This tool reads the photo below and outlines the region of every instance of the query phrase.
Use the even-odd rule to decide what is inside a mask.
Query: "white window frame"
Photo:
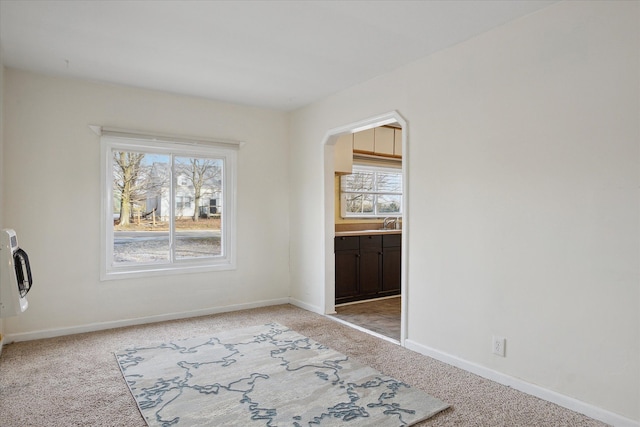
[[[236,241],[237,153],[241,143],[194,140],[176,137],[161,137],[144,135],[126,132],[101,130],[101,190],[102,210],[101,233],[101,281],[138,277],[146,277],[171,274],[212,271],[231,270],[236,269]],[[114,265],[113,260],[114,237],[113,230],[113,150],[123,151],[146,152],[177,156],[211,157],[224,161],[223,174],[222,206],[225,208],[221,233],[221,255],[192,259],[170,260],[166,263]],[[173,245],[175,229],[170,227],[170,244]],[[176,180],[172,180],[172,194],[175,194]],[[173,196],[170,205],[176,205]]]
[[[346,205],[346,196],[347,192],[342,192],[342,176],[339,183],[340,201],[341,217],[355,219],[359,218],[366,219],[384,218],[389,217],[402,218],[404,206],[404,199],[402,191],[398,192],[379,192],[375,191],[371,192],[357,192],[359,193],[378,195],[399,195],[401,199],[400,208],[400,212],[396,213],[376,213],[375,210],[371,213],[353,213],[347,212]],[[353,171],[363,171],[377,173],[392,173],[402,175],[402,170],[403,169],[385,166],[379,166],[360,164],[353,164]],[[352,194],[356,192],[348,192]]]

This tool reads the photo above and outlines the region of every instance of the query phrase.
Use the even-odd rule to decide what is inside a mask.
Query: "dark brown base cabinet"
[[[341,236],[334,238],[335,264],[335,303],[337,304],[400,294],[401,282],[401,234],[396,234],[379,235]]]

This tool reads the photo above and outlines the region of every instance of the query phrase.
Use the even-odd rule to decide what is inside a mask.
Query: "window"
[[[185,142],[126,134],[104,132],[101,139],[103,174],[103,210],[105,217],[102,228],[103,247],[101,276],[103,280],[118,278],[182,272],[231,269],[235,268],[235,201],[237,144],[229,143]],[[215,203],[214,215],[210,213],[212,199]]]
[[[342,175],[340,181],[341,208],[342,218],[369,218],[393,216],[398,217],[402,215],[402,173],[400,169],[374,166],[354,165],[352,174]]]
[[[188,184],[188,178],[184,175],[180,175],[177,180],[177,184],[180,186],[187,186]]]
[[[176,196],[176,208],[179,209],[190,208],[191,206],[191,198],[188,196]]]

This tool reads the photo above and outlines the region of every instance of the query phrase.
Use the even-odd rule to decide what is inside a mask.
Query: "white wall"
[[[176,313],[198,313],[287,301],[289,294],[288,261],[288,176],[282,160],[287,158],[287,117],[285,113],[238,106],[150,91],[49,77],[8,68],[5,72],[4,115],[5,120],[4,171],[5,196],[2,205],[6,225],[16,229],[21,246],[29,253],[35,283],[28,296],[29,309],[19,317],[5,319],[7,335],[19,339],[39,336],[33,332],[51,330],[62,333],[116,324],[127,319],[151,318]],[[100,159],[99,138],[88,128],[91,124],[169,134],[238,140],[246,142],[238,154],[237,270],[103,282],[99,282],[100,226]]]
[[[0,39],[0,201],[2,201],[4,192],[3,189],[4,185],[3,172],[3,143],[4,139],[3,124],[3,110],[4,88],[4,75],[3,54],[2,43]],[[0,335],[4,335],[4,320],[0,318]],[[2,210],[0,207],[0,230],[4,228]],[[0,340],[0,352],[2,349],[2,340]]]
[[[296,112],[291,127],[291,276],[293,297],[309,307],[322,308],[325,278],[324,238],[332,230],[323,230],[323,138],[327,130],[394,109],[408,120],[409,222],[408,247],[408,344],[509,376],[632,420],[640,420],[639,170],[640,113],[639,2],[562,2]],[[493,334],[507,337],[507,358],[490,353]]]

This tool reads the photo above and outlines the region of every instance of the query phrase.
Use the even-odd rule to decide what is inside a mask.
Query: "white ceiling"
[[[5,66],[52,74],[160,90],[242,104],[286,110],[292,110],[426,56],[554,3],[550,1],[487,0],[479,1],[91,1],[26,1],[0,0],[0,38]]]

